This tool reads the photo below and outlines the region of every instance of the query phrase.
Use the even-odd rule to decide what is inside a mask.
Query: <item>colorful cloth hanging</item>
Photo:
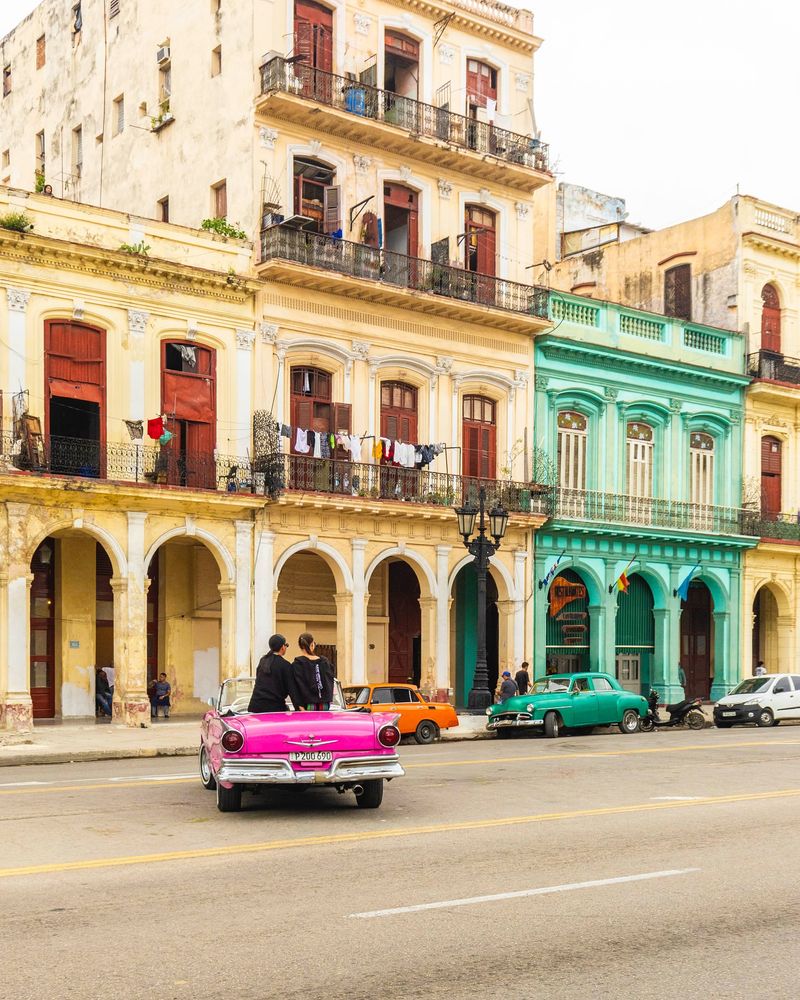
[[[160,439],[164,432],[164,421],[162,416],[158,416],[157,418],[149,419],[147,422],[147,427],[148,437],[154,440]]]

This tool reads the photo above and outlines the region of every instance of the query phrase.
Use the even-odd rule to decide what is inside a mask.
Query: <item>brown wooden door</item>
[[[781,313],[780,304],[777,292],[773,285],[767,283],[762,290],[761,346],[762,350],[781,353]]]
[[[390,381],[381,383],[381,436],[392,441],[398,440],[407,443],[417,443],[417,389],[405,383]]]
[[[664,274],[664,315],[691,321],[691,264],[681,264],[666,270]]]
[[[31,566],[33,577],[30,596],[30,691],[34,718],[52,718],[55,713],[55,647],[54,634],[55,612],[55,577],[56,545],[53,539],[48,538],[38,548],[33,558]]]
[[[389,580],[389,648],[388,681],[392,683],[404,683],[413,682],[414,672],[414,654],[415,640],[419,640],[421,632],[421,612],[419,604],[420,590],[416,575],[407,563],[397,561],[389,564],[388,572]]]
[[[469,477],[494,480],[496,473],[496,440],[495,405],[493,401],[481,396],[465,396],[462,405],[462,456],[462,475]]]
[[[330,105],[333,96],[331,72],[333,68],[333,14],[331,10],[310,0],[295,0],[294,54],[304,57],[295,66],[295,71],[302,82],[301,95]]]
[[[167,415],[167,428],[173,435],[173,439],[162,447],[161,461],[168,471],[168,482],[173,485],[182,485],[198,488],[216,488],[216,461],[214,455],[216,444],[216,351],[187,342],[172,341],[162,344],[162,412]]]
[[[686,697],[697,698],[709,699],[711,679],[712,612],[713,606],[710,591],[703,583],[689,586],[688,600],[683,606],[680,622],[681,663],[686,675]]]
[[[762,516],[767,519],[772,519],[781,511],[782,501],[782,446],[781,441],[774,437],[764,436],[761,442],[761,476]]]

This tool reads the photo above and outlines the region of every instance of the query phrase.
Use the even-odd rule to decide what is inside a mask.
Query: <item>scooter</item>
[[[661,728],[671,728],[685,725],[692,730],[699,730],[705,728],[705,718],[701,709],[702,702],[700,698],[684,700],[675,704],[664,706],[669,714],[669,719],[661,720],[658,710],[659,693],[652,688],[648,700],[648,712],[646,717],[640,720],[640,732],[651,732]]]

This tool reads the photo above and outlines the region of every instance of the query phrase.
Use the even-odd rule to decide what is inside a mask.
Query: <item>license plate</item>
[[[723,717],[733,717],[737,714],[736,713],[735,711],[725,711],[721,713]]]
[[[307,752],[289,752],[289,760],[292,762],[327,762],[332,760],[332,752],[328,751],[311,751]]]

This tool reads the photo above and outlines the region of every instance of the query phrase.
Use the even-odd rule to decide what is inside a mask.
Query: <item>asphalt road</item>
[[[186,759],[123,761],[5,769],[0,776],[0,941],[0,996],[3,1000],[251,998],[341,998],[780,997],[797,997],[800,948],[797,865],[800,842],[800,726],[776,729],[688,732],[479,742],[401,749],[408,775],[389,785],[380,811],[357,810],[353,797],[326,791],[252,799],[241,814],[220,814]]]

